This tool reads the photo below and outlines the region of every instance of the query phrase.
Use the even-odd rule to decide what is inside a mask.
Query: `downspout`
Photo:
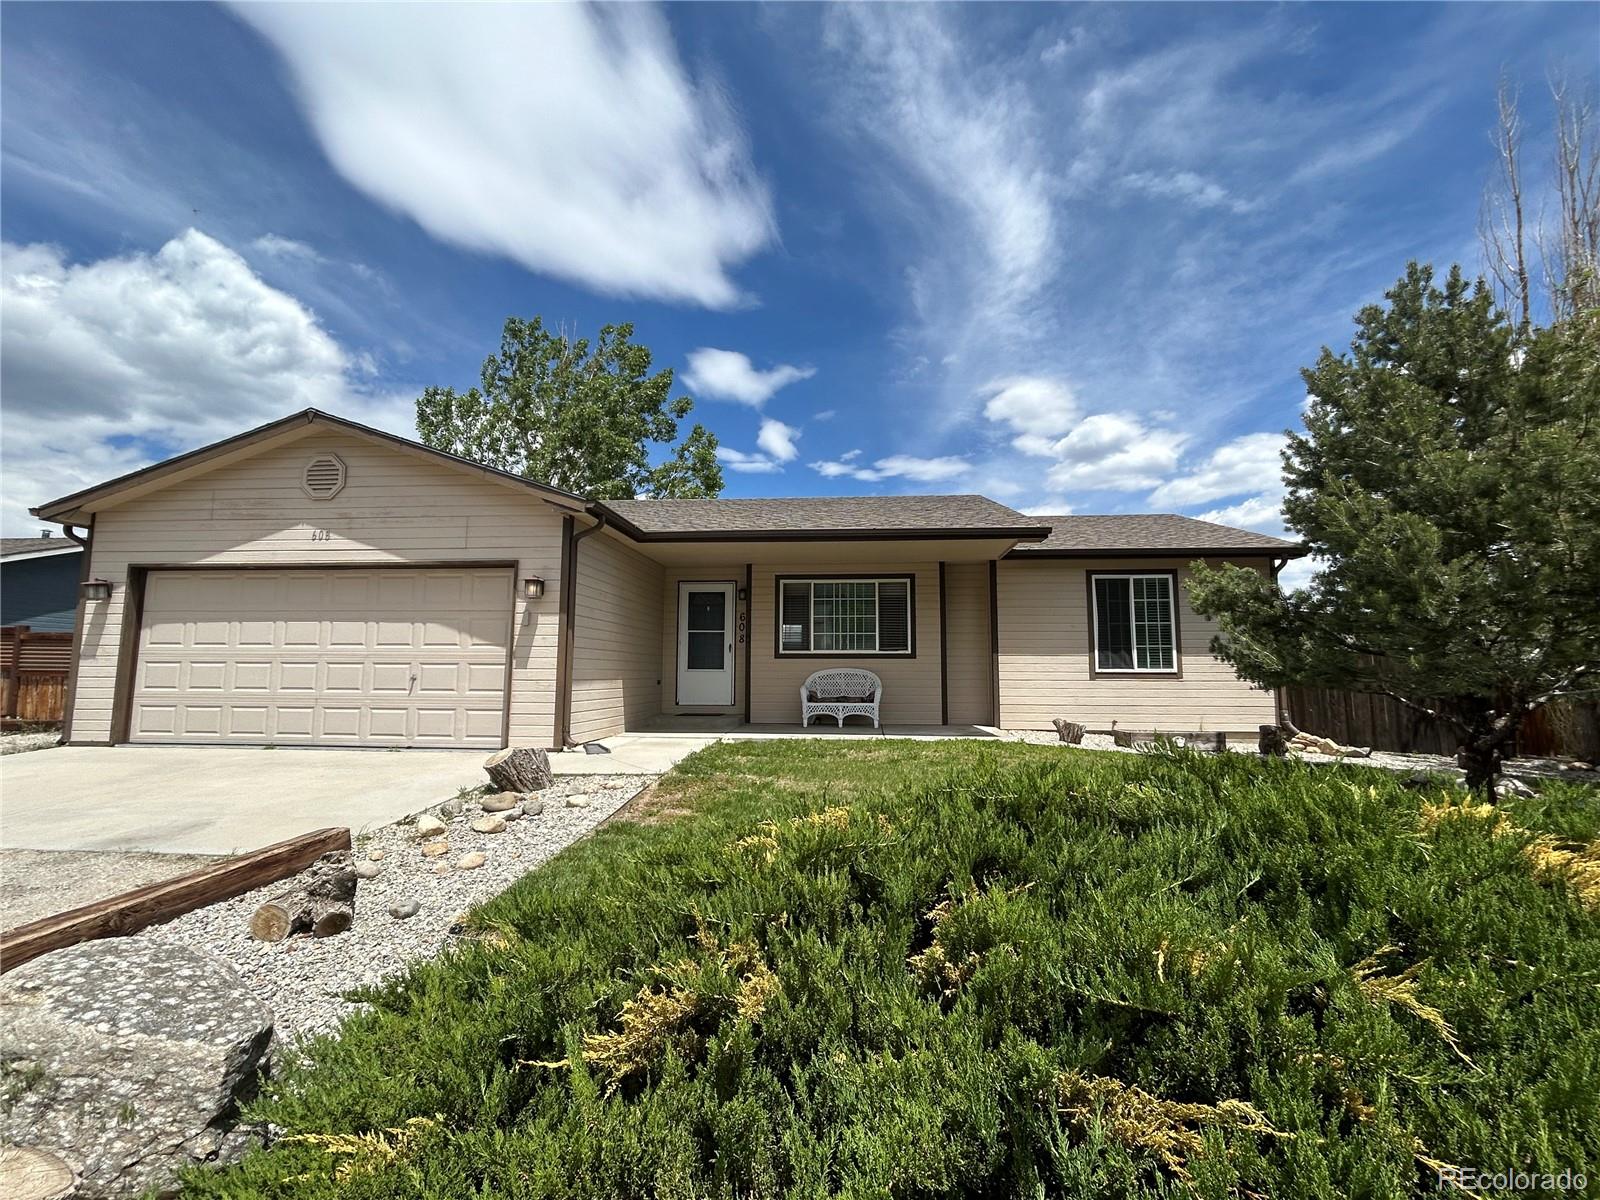
[[[1274,723],[1280,730],[1285,727],[1285,712],[1281,688],[1273,688],[1274,710]],[[1274,587],[1278,587],[1278,577],[1280,572],[1289,560],[1285,558],[1272,558],[1270,562],[1270,576]]]
[[[574,531],[567,541],[565,559],[562,566],[561,623],[561,668],[558,683],[558,715],[560,744],[565,750],[581,745],[571,737],[570,725],[572,708],[572,669],[575,646],[576,606],[576,573],[578,557],[578,543],[606,527],[607,519],[605,513],[596,513],[591,510],[590,515],[595,517],[595,525]]]
[[[83,593],[83,584],[91,577],[92,561],[92,546],[95,517],[91,514],[83,536],[76,535],[71,524],[62,524],[65,536],[83,548],[79,576],[78,594],[76,598],[70,656],[64,692],[64,705],[61,741],[63,745],[71,744],[77,684],[87,606]]]

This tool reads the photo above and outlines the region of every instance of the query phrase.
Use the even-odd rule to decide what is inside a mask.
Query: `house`
[[[758,724],[796,724],[805,678],[825,665],[865,665],[884,680],[883,719],[888,726],[975,725],[1043,728],[1063,714],[1090,726],[1248,731],[1274,719],[1274,696],[1241,682],[1206,650],[1213,629],[1186,606],[1182,583],[1192,560],[1233,561],[1270,573],[1301,549],[1283,540],[1176,516],[1029,518],[980,495],[595,502],[312,409],[36,508],[40,518],[87,528],[90,555],[81,595],[67,734],[70,742],[485,747],[512,743],[559,747],[705,715]]]
[[[53,531],[45,531],[37,538],[0,538],[0,627],[24,626],[36,632],[69,632],[73,630],[80,573],[83,561],[83,547],[65,537],[53,536]]]

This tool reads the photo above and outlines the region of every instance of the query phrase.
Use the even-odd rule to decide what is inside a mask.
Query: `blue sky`
[[[412,400],[428,384],[471,385],[507,314],[538,315],[582,332],[629,320],[723,443],[730,496],[979,491],[1031,512],[1178,511],[1277,530],[1277,450],[1304,397],[1298,372],[1415,258],[1478,268],[1476,217],[1488,172],[1495,82],[1502,69],[1524,81],[1529,163],[1543,163],[1549,122],[1543,78],[1554,67],[1593,80],[1600,12],[1594,5],[972,6],[393,7],[5,4],[0,114],[5,532],[29,532],[28,505],[311,404],[409,434]]]

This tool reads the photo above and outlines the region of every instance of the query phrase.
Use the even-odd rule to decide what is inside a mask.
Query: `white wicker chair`
[[[834,716],[841,728],[846,716],[859,714],[870,717],[875,728],[880,728],[879,709],[883,688],[881,680],[872,672],[856,668],[832,668],[812,673],[801,687],[802,725],[807,727],[811,719],[818,716]]]

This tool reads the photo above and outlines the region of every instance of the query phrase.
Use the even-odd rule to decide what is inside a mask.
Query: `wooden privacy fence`
[[[1290,686],[1281,692],[1286,713],[1299,729],[1343,743],[1390,751],[1454,755],[1461,739],[1453,727],[1420,714],[1388,697],[1318,687]],[[1516,746],[1520,754],[1541,756],[1560,755],[1591,759],[1600,756],[1600,705],[1560,702],[1536,711],[1526,720]]]
[[[6,724],[62,722],[65,715],[66,684],[74,636],[68,632],[36,632],[25,626],[6,626],[0,628],[0,716]]]

